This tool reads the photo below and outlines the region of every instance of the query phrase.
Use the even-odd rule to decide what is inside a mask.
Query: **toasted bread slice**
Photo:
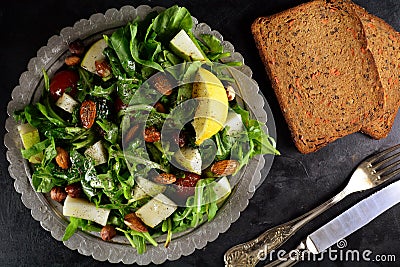
[[[299,151],[303,153],[313,152],[341,137],[359,131],[362,127],[375,119],[382,108],[384,98],[383,91],[373,57],[367,47],[367,43],[360,20],[353,9],[342,1],[333,1],[315,0],[290,9],[269,17],[261,17],[255,20],[252,26],[252,32],[262,60],[268,74],[294,142]]]
[[[400,86],[399,82],[400,76],[400,34],[383,20],[369,13],[361,7],[353,3],[352,6],[361,20],[367,40],[367,46],[373,55],[384,91],[385,97],[384,113],[378,118],[363,126],[361,131],[376,139],[386,138],[391,129],[400,105]]]

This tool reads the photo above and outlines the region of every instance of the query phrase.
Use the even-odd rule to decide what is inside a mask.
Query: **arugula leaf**
[[[116,124],[104,119],[99,119],[101,120],[96,120],[96,122],[100,127],[100,128],[104,130],[105,133],[104,138],[112,144],[116,144],[119,139],[119,128]]]
[[[126,237],[129,241],[132,246],[137,249],[137,254],[142,254],[147,251],[146,250],[146,241],[147,241],[156,247],[158,244],[150,235],[148,232],[140,232],[133,230],[126,230],[119,228],[115,228],[119,231],[123,232]]]
[[[103,54],[107,57],[108,61],[110,64],[113,76],[118,78],[119,79],[123,79],[125,75],[125,72],[123,67],[114,49],[109,46],[104,49]],[[108,37],[105,36],[105,37],[108,41]],[[110,43],[109,41],[106,43]]]
[[[93,225],[93,222],[84,219],[73,217],[69,217],[70,222],[67,227],[63,236],[62,241],[66,241],[72,237],[72,235],[76,233],[79,228],[80,228],[84,231],[100,232],[101,228],[97,227]]]
[[[215,135],[213,137],[215,141],[217,148],[215,159],[216,160],[223,160],[228,158],[231,153],[231,150],[233,145],[236,141],[228,135],[227,130],[229,129],[225,128],[219,132]]]
[[[249,112],[236,104],[232,108],[235,112],[241,115],[242,121],[245,126],[247,130],[247,136],[250,141],[254,142],[254,147],[252,152],[249,157],[259,154],[271,154],[280,155],[279,151],[275,147],[275,143],[274,139],[269,136],[269,135],[265,133],[263,125],[259,121],[252,119],[250,119]]]
[[[107,88],[103,88],[102,86],[96,85],[94,86],[93,90],[90,91],[90,95],[94,97],[97,97],[106,99],[111,101],[112,99],[111,95],[116,91],[116,86],[117,85],[113,84]]]
[[[66,241],[73,236],[73,233],[74,235],[76,231],[77,232],[79,225],[81,219],[76,218],[74,217],[70,217],[70,222],[67,227],[65,231],[64,235],[62,239],[62,241]]]
[[[36,169],[32,175],[32,184],[36,192],[49,193],[55,185],[53,178],[52,170],[51,166],[47,166],[45,167],[40,167]]]
[[[50,83],[49,78],[46,71],[44,70],[46,69],[42,69],[43,76],[44,82],[44,87],[46,91],[49,91],[50,87]]]

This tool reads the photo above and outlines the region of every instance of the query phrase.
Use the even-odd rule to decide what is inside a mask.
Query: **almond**
[[[231,101],[235,99],[236,94],[234,88],[230,85],[225,88],[228,100],[229,101]]]
[[[147,127],[145,130],[144,136],[145,142],[153,143],[156,142],[160,141],[161,137],[161,134],[155,127],[151,126],[152,127]]]
[[[91,100],[85,100],[82,104],[80,110],[80,116],[83,128],[89,129],[93,126],[96,116],[96,110],[97,110],[95,102]]]
[[[115,237],[117,233],[115,227],[111,225],[105,225],[101,230],[100,234],[102,239],[102,240],[106,241],[110,241],[113,237]]]
[[[163,104],[159,102],[157,102],[154,104],[154,108],[155,108],[157,112],[162,113],[167,113],[165,108]]]
[[[69,157],[68,152],[64,149],[60,147],[58,147],[56,148],[57,154],[55,158],[56,162],[60,168],[64,169],[64,170],[68,169],[69,165]]]
[[[61,203],[63,201],[64,201],[67,196],[67,193],[66,193],[64,188],[58,186],[54,186],[56,187],[53,187],[50,193],[50,198],[54,200]]]
[[[171,94],[172,92],[173,87],[174,89],[173,83],[166,75],[162,74],[157,74],[152,80],[151,82],[155,89],[162,94],[167,96]]]
[[[65,58],[65,64],[68,66],[74,66],[79,64],[81,60],[80,57],[73,55],[71,55]]]
[[[135,124],[137,125],[132,126],[126,133],[124,136],[124,143],[127,144],[133,140],[136,135],[139,128],[139,124]]]
[[[111,75],[111,68],[107,62],[106,60],[102,60],[98,61],[95,61],[96,72],[99,76],[103,78],[107,77]]]
[[[234,174],[239,166],[239,162],[235,160],[221,160],[223,161],[218,161],[214,163],[211,167],[211,172],[218,176],[226,176]]]
[[[133,230],[140,232],[148,232],[147,228],[138,216],[134,213],[130,213],[130,214],[125,215],[124,219],[124,223],[130,228]]]
[[[175,182],[176,180],[176,176],[174,174],[166,173],[162,173],[160,174],[154,178],[153,179],[156,183],[163,184],[171,184]]]

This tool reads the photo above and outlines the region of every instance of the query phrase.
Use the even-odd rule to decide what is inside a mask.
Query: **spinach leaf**
[[[212,35],[208,34],[201,34],[200,36],[202,40],[208,49],[209,50],[203,51],[206,53],[223,53],[223,47],[219,39]]]
[[[106,47],[103,52],[103,54],[107,57],[108,61],[110,64],[113,76],[116,77],[118,78],[116,79],[123,79],[125,75],[124,69],[115,51],[110,47]]]
[[[182,29],[187,32],[191,31],[193,24],[192,18],[190,12],[185,8],[174,5],[159,14],[154,20],[152,24],[152,28],[157,34],[157,36],[161,41],[168,42]]]
[[[40,153],[45,150],[48,145],[50,144],[50,140],[48,139],[45,140],[35,144],[31,147],[28,149],[21,149],[22,157],[26,159],[30,159],[31,157]]]
[[[113,33],[109,39],[110,44],[111,43],[112,47],[116,53],[122,66],[127,74],[131,77],[135,77],[136,71],[135,73],[136,65],[131,54],[130,43],[131,38],[130,27],[130,23],[126,26],[120,28]]]
[[[63,127],[67,126],[67,125],[64,119],[61,118],[52,108],[50,104],[49,99],[48,97],[45,97],[44,102],[44,104],[40,103],[41,102],[36,103],[36,106],[37,108],[42,114],[44,116],[52,123],[57,126],[61,126]]]
[[[150,41],[147,43],[140,43],[137,36],[138,32],[138,23],[136,22],[134,23],[129,25],[130,29],[131,38],[130,41],[130,49],[131,55],[136,62],[144,66],[146,66],[155,69],[159,71],[163,71],[163,68],[157,63],[152,60],[154,60],[154,56],[160,52],[161,50],[161,45],[160,43],[155,41],[155,40]],[[140,56],[141,51],[142,53],[143,48],[148,48],[146,49],[151,50],[149,59],[141,59]]]
[[[55,144],[54,138],[50,138],[50,143],[48,146],[44,151],[44,158],[42,162],[43,167],[45,165],[46,165],[51,162],[51,160],[55,158],[57,156],[57,152]]]

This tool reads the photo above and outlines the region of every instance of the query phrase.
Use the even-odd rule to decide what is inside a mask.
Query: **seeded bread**
[[[394,122],[400,103],[400,88],[399,84],[400,72],[400,37],[398,32],[380,18],[370,14],[363,8],[355,4],[351,4],[360,19],[361,19],[367,40],[367,46],[373,55],[384,91],[385,98],[384,113],[377,119],[362,127],[361,131],[376,139],[385,138],[390,131]]]
[[[334,1],[316,0],[298,6],[269,17],[261,17],[255,20],[252,26],[252,32],[262,60],[266,69],[295,144],[299,151],[303,153],[313,152],[341,137],[359,131],[361,127],[376,119],[378,113],[383,107],[383,91],[373,57],[368,48],[362,25],[352,8],[341,1]]]

